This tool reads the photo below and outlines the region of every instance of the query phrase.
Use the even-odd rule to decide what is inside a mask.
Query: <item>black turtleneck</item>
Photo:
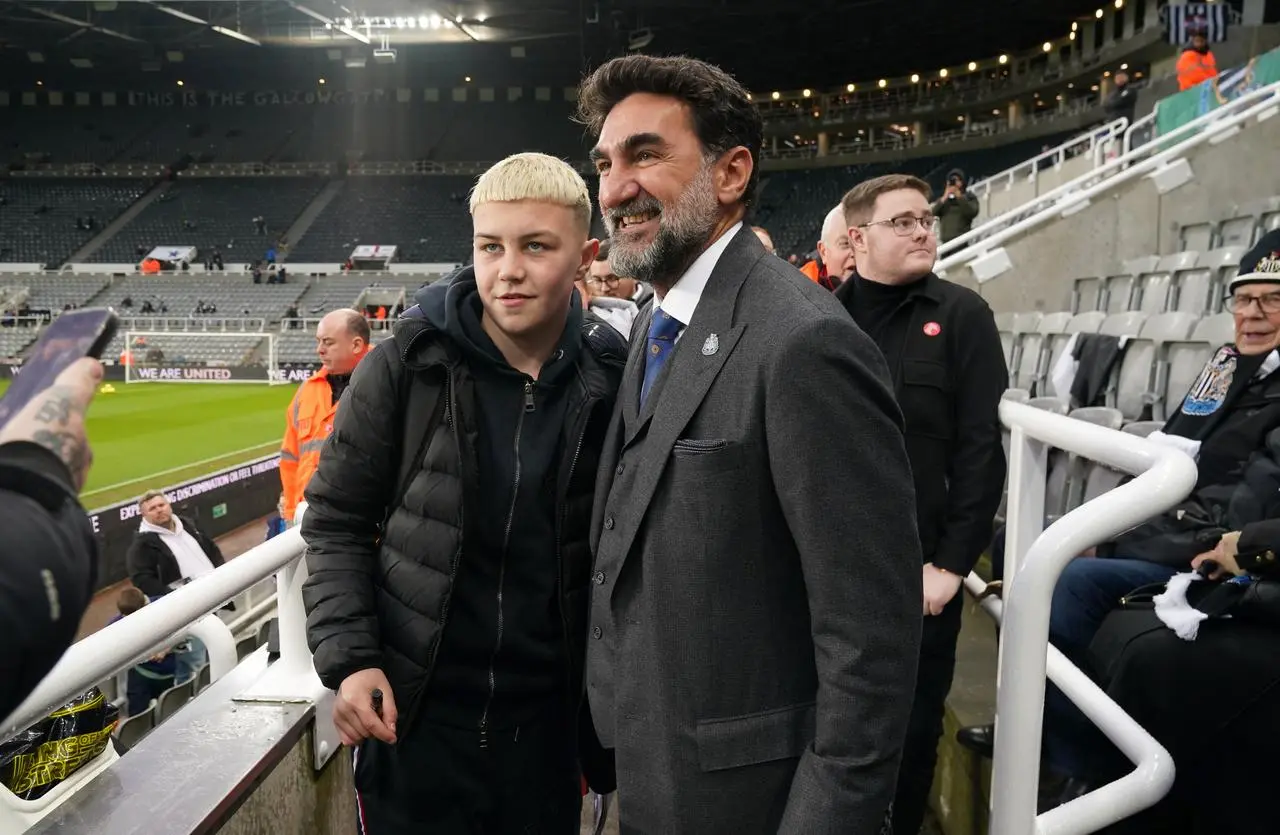
[[[329,374],[326,378],[331,386],[332,398],[332,403],[336,405],[350,382],[350,374],[337,375],[333,374]]]
[[[846,306],[856,322],[877,344],[887,357],[895,354],[886,343],[887,339],[901,340],[901,334],[892,334],[887,331],[895,312],[917,285],[918,281],[897,285],[885,284],[869,280],[856,272],[847,280],[854,285]]]

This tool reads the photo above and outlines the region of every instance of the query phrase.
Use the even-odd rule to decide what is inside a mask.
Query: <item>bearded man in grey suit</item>
[[[876,835],[891,803],[913,689],[920,638],[921,560],[902,424],[882,354],[829,293],[765,250],[743,220],[757,189],[762,123],[744,88],[720,69],[689,58],[618,58],[597,69],[579,89],[580,118],[598,138],[593,152],[614,272],[653,284],[658,297],[634,323],[631,355],[602,459],[592,533],[595,550],[587,670],[590,709],[604,745],[615,750],[623,835]]]

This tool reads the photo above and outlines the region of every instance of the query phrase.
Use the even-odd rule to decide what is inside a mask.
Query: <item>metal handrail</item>
[[[1060,203],[1078,203],[1096,194],[1151,171],[1160,164],[1183,154],[1187,150],[1275,105],[1274,99],[1280,98],[1280,81],[1245,94],[1159,137],[1161,141],[1148,143],[1087,172],[946,242],[939,246],[940,260],[935,269],[944,270],[976,256],[968,249],[987,250],[1027,228],[1038,225],[1062,210]],[[1009,226],[1011,218],[1024,214],[1032,209],[1036,213]],[[1168,141],[1179,137],[1185,138],[1168,148]],[[1112,177],[1106,176],[1114,172],[1121,172]],[[1061,201],[1069,195],[1071,201]],[[1135,160],[1146,155],[1140,163]],[[1212,130],[1201,130],[1210,125]]]
[[[1131,815],[1160,801],[1174,781],[1173,763],[1165,749],[1048,643],[1050,603],[1057,580],[1068,563],[1080,553],[1173,506],[1191,492],[1198,474],[1194,463],[1186,454],[1138,437],[1006,400],[999,405],[1002,423],[1011,428],[1009,506],[1003,603],[987,603],[985,608],[1003,619],[997,694],[997,725],[992,782],[991,835],[1026,835],[1033,832],[1060,835],[1090,832]],[[1042,669],[1136,765],[1135,770],[1111,784],[1037,818],[1036,809],[1045,680]],[[1137,476],[1131,481],[1071,511],[1042,532],[1048,448],[1053,447]],[[965,587],[976,592],[982,582],[971,575]]]
[[[211,680],[215,680],[236,666],[237,658],[232,634],[219,619],[207,617],[259,582],[300,561],[304,547],[299,528],[292,528],[257,546],[211,572],[163,596],[134,613],[73,644],[29,696],[0,725],[0,740],[25,728],[100,681],[147,658],[189,633],[203,640],[209,653]]]
[[[1007,181],[1006,186],[1011,186],[1019,173],[1026,169],[1032,179],[1037,174],[1041,161],[1052,159],[1054,165],[1059,165],[1066,159],[1066,152],[1079,145],[1088,145],[1091,155],[1099,143],[1099,136],[1111,140],[1123,132],[1128,124],[1128,119],[1123,117],[1107,124],[1100,128],[1089,130],[1071,138],[1050,149],[991,176],[978,181],[969,187],[970,192],[982,192],[983,196],[988,195],[994,186],[1001,181]]]

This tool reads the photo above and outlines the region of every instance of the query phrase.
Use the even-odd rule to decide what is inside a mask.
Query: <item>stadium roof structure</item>
[[[473,44],[527,45],[529,59],[553,58],[578,69],[629,51],[657,54],[689,54],[719,63],[757,89],[840,83],[843,79],[904,75],[1022,50],[1067,33],[1073,20],[1093,19],[1099,0],[802,0],[793,3],[776,0],[104,0],[0,0],[0,56],[11,62],[90,68],[121,61],[151,64],[213,49],[218,56],[259,49],[326,48],[354,55],[385,48],[400,51],[438,48],[450,52]]]

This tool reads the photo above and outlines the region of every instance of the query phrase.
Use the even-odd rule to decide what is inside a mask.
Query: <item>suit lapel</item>
[[[743,283],[757,261],[766,254],[751,229],[744,225],[723,253],[707,283],[690,324],[682,333],[676,350],[670,360],[661,388],[651,395],[657,402],[637,414],[635,425],[627,428],[624,449],[643,438],[643,447],[632,494],[625,499],[646,508],[652,499],[676,441],[696,412],[745,330],[745,325],[733,323],[737,298]],[[621,554],[629,553],[639,526],[639,522],[625,534]],[[647,433],[640,433],[647,421],[651,425]]]
[[[639,415],[640,407],[639,403],[646,359],[645,346],[648,331],[653,314],[653,305],[649,303],[633,323],[632,336],[627,364],[625,368],[620,399],[624,423],[626,441],[629,443],[641,426]]]

